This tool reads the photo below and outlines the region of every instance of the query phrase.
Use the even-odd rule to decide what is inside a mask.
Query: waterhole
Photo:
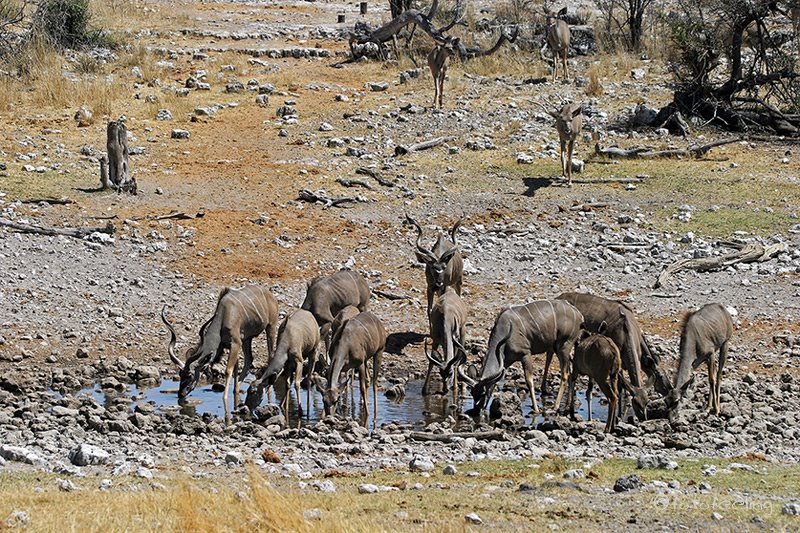
[[[162,413],[179,411],[187,415],[201,415],[207,413],[224,418],[223,401],[223,392],[210,385],[198,386],[187,398],[183,405],[179,405],[177,394],[179,383],[174,380],[164,379],[158,386],[146,388],[128,384],[124,390],[101,389],[99,384],[79,391],[76,395],[89,394],[102,404],[109,405],[122,396],[130,399],[130,410],[134,409],[140,403],[151,403]],[[450,415],[458,419],[457,413],[471,408],[474,404],[469,394],[462,398],[457,411],[453,404],[451,395],[422,395],[423,380],[413,380],[405,385],[405,396],[399,399],[389,399],[379,389],[377,426],[390,423],[419,426],[441,421]],[[310,401],[310,417],[305,415],[308,391],[301,388],[299,403],[292,386],[290,393],[289,416],[291,426],[317,422],[323,416],[323,405],[321,395],[313,388]],[[339,414],[372,426],[373,418],[372,387],[368,388],[368,407],[365,413],[362,408],[357,380],[350,389],[342,392],[338,408]],[[606,420],[607,404],[604,397],[595,387],[592,403],[592,415],[597,420]],[[532,402],[527,395],[521,406],[527,420],[535,425],[544,420],[541,414],[531,421]],[[585,398],[585,389],[576,389],[576,397],[580,402],[580,408],[576,409],[577,414],[586,419],[588,415]],[[541,398],[537,391],[537,399],[540,411],[543,407],[549,415],[553,412],[554,395]],[[272,392],[272,401],[277,404],[283,396],[284,390],[279,382],[278,390]],[[244,400],[248,384],[242,383],[240,401]],[[230,391],[229,405],[233,406],[233,391]],[[304,410],[301,417],[299,407]]]

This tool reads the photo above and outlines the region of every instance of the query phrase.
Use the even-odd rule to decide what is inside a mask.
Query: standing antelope
[[[459,347],[463,346],[465,325],[467,314],[467,310],[461,298],[452,287],[446,287],[442,295],[434,295],[434,301],[430,314],[430,336],[432,340],[431,353],[427,349],[427,341],[424,346],[426,356],[429,361],[428,369],[422,391],[423,395],[427,395],[432,369],[436,366],[439,370],[442,379],[443,387],[442,394],[446,394],[452,382],[454,402],[458,394],[457,367],[465,361],[466,354],[461,353]],[[444,347],[444,355],[439,354]]]
[[[458,370],[462,380],[472,387],[474,406],[467,414],[479,414],[485,407],[495,385],[504,376],[505,368],[518,361],[522,361],[525,375],[525,379],[532,401],[534,412],[539,413],[538,405],[535,397],[532,370],[532,355],[546,352],[546,369],[550,364],[554,352],[558,355],[561,371],[561,382],[555,404],[556,409],[560,411],[561,401],[570,375],[570,364],[573,348],[580,334],[583,317],[575,307],[563,300],[537,300],[525,305],[505,308],[497,317],[490,336],[486,353],[478,380],[473,380]]]
[[[463,262],[456,238],[457,232],[463,221],[463,217],[458,220],[449,233],[451,242],[447,241],[444,235],[440,232],[434,245],[429,251],[423,248],[420,243],[423,231],[420,225],[410,216],[406,215],[406,221],[414,226],[417,230],[416,253],[417,260],[425,264],[427,307],[426,311],[429,318],[433,302],[434,293],[442,295],[446,287],[453,287],[456,293],[460,296],[463,279]]]
[[[557,80],[558,62],[559,58],[561,59],[564,75],[564,79],[568,81],[569,77],[567,65],[567,60],[570,43],[571,33],[568,24],[560,18],[567,14],[567,7],[564,7],[556,14],[545,7],[546,31],[546,41],[540,52],[542,59],[546,60],[544,53],[545,48],[549,47],[553,55],[552,61],[553,65],[553,82]]]
[[[555,126],[559,136],[560,142],[560,152],[562,171],[562,176],[568,180],[568,184],[571,189],[572,185],[571,179],[572,169],[572,159],[575,140],[581,131],[582,127],[582,103],[569,103],[562,106],[559,111],[550,110],[541,106],[547,113],[555,119]]]
[[[437,44],[427,56],[428,64],[431,71],[434,83],[434,90],[433,107],[441,110],[443,97],[445,79],[449,61],[456,53],[459,42],[459,37],[448,41],[444,44]]]
[[[214,315],[201,326],[199,343],[185,351],[184,361],[180,360],[175,352],[176,336],[175,330],[166,317],[166,305],[162,308],[161,317],[171,336],[168,347],[169,358],[180,368],[179,400],[183,400],[196,387],[202,373],[222,357],[224,349],[229,349],[225,381],[223,401],[226,423],[230,422],[230,412],[228,406],[228,394],[232,375],[234,379],[234,403],[238,406],[239,396],[239,381],[246,376],[252,365],[252,339],[266,330],[269,357],[272,356],[278,321],[278,305],[276,300],[265,288],[255,285],[249,285],[239,289],[225,288],[220,293]],[[244,363],[240,373],[235,373],[240,351],[244,353]]]
[[[721,304],[711,303],[687,315],[684,320],[680,342],[680,362],[673,389],[667,400],[671,419],[675,416],[686,397],[689,389],[694,381],[692,371],[703,363],[707,363],[709,383],[708,411],[719,416],[720,408],[720,389],[722,373],[727,356],[729,341],[733,333],[733,323],[730,314]],[[717,349],[720,353],[715,357]]]
[[[290,392],[290,381],[294,375],[296,397],[299,405],[300,401],[300,385],[302,372],[305,362],[307,362],[307,386],[309,390],[306,400],[306,416],[310,417],[311,375],[315,366],[317,349],[320,341],[320,333],[315,317],[308,311],[300,309],[295,311],[284,319],[280,326],[275,354],[270,361],[267,367],[257,379],[251,383],[246,395],[245,404],[252,413],[260,404],[263,398],[265,389],[274,384],[280,374],[284,376],[286,383],[286,395],[281,403],[285,416],[289,417],[288,409]]]
[[[325,380],[315,375],[317,387],[323,392],[324,415],[330,415],[335,411],[340,395],[340,389],[346,385],[348,378],[340,381],[340,375],[352,369],[357,369],[359,373],[362,406],[365,412],[367,408],[367,391],[366,372],[368,359],[373,359],[373,374],[372,378],[374,413],[373,423],[377,421],[377,385],[380,359],[386,344],[387,334],[380,320],[370,312],[363,312],[344,322],[331,342],[331,359]]]
[[[600,326],[600,333],[593,333],[587,330],[583,331],[580,339],[576,344],[571,375],[569,381],[569,407],[570,415],[574,418],[575,383],[579,375],[586,375],[589,379],[586,391],[586,398],[588,413],[588,420],[592,422],[592,390],[595,381],[605,395],[609,402],[607,421],[604,431],[608,433],[614,431],[617,421],[617,409],[619,402],[620,385],[628,389],[632,389],[632,385],[622,376],[622,361],[619,348],[612,339],[604,335],[606,330],[604,321]]]

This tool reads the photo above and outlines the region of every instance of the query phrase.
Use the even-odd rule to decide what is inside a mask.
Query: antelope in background
[[[459,38],[455,38],[443,44],[437,44],[433,50],[428,54],[427,58],[434,82],[434,90],[433,107],[440,110],[442,106],[445,79],[449,61],[456,53],[459,42]]]
[[[560,152],[562,171],[562,177],[566,178],[568,182],[568,186],[572,188],[571,176],[572,174],[572,159],[575,141],[582,128],[582,103],[569,103],[562,106],[559,111],[549,110],[540,104],[543,110],[555,119],[555,126],[559,136],[560,144]]]
[[[571,32],[567,23],[561,19],[567,12],[567,7],[564,7],[556,14],[545,7],[546,42],[540,51],[541,58],[546,61],[544,53],[545,48],[549,47],[553,55],[552,61],[553,67],[553,81],[557,81],[558,61],[560,57],[564,74],[564,80],[568,81],[569,79],[567,64],[567,58],[570,45]]]
[[[341,270],[331,275],[319,276],[308,283],[306,296],[300,308],[312,312],[321,330],[321,338],[326,339],[330,331],[330,326],[337,314],[347,306],[354,306],[360,311],[366,311],[370,296],[370,289],[365,279],[359,273],[348,270]]]
[[[467,314],[467,310],[461,298],[452,287],[446,287],[442,295],[434,295],[434,301],[429,318],[432,343],[431,352],[427,351],[427,339],[424,348],[429,364],[422,390],[422,394],[427,394],[430,378],[434,366],[439,369],[443,385],[442,394],[446,394],[452,382],[454,402],[458,394],[457,367],[466,360],[466,355],[461,350],[464,340],[464,331]],[[440,354],[444,347],[444,355]]]
[[[278,304],[274,297],[264,288],[257,285],[249,285],[240,289],[224,288],[219,295],[214,315],[200,327],[198,344],[186,350],[183,362],[175,353],[176,335],[175,329],[166,318],[166,305],[162,307],[161,318],[171,335],[168,347],[169,358],[180,368],[180,384],[178,394],[181,401],[196,387],[202,373],[221,358],[224,350],[228,349],[229,353],[225,375],[225,383],[223,401],[226,423],[230,423],[230,413],[228,403],[228,394],[232,375],[234,379],[234,404],[239,405],[239,383],[248,373],[253,363],[252,346],[252,339],[266,330],[269,357],[271,358],[277,332],[278,314]],[[235,373],[240,352],[244,352],[244,362],[240,373]]]
[[[684,318],[680,343],[680,360],[673,390],[666,400],[670,411],[670,419],[674,419],[681,405],[687,397],[689,389],[694,381],[693,370],[702,364],[707,363],[709,383],[708,408],[709,412],[719,416],[720,410],[720,389],[722,373],[727,356],[729,341],[733,333],[733,323],[729,312],[720,303],[711,303],[688,315]],[[715,357],[717,349],[720,353]]]
[[[417,260],[425,264],[427,306],[426,313],[430,321],[430,316],[434,293],[441,295],[447,287],[453,287],[456,293],[460,296],[463,279],[463,262],[456,238],[457,232],[463,221],[463,217],[458,220],[449,233],[451,242],[447,241],[444,235],[440,232],[434,245],[429,251],[423,248],[420,243],[423,231],[420,225],[407,214],[406,221],[417,229],[416,252]]]
[[[546,353],[546,368],[549,368],[553,353],[557,354],[561,369],[561,382],[555,404],[556,409],[560,411],[561,401],[568,382],[573,348],[580,335],[583,316],[575,307],[563,300],[538,300],[525,305],[505,308],[497,317],[491,332],[486,353],[478,380],[473,380],[459,370],[460,378],[472,388],[474,407],[467,414],[478,415],[485,407],[497,382],[501,380],[507,367],[518,361],[522,361],[527,385],[535,414],[539,412],[534,390],[532,370],[532,355]]]

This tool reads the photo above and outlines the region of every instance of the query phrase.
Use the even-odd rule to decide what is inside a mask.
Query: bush
[[[34,29],[43,34],[57,49],[77,49],[89,46],[108,45],[108,39],[102,30],[92,27],[89,0],[43,0],[34,16]]]

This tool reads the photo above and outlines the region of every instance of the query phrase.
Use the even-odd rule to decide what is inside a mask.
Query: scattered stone
[[[171,138],[174,139],[187,139],[191,136],[190,135],[189,131],[182,129],[173,129],[171,133]]]
[[[466,515],[465,516],[465,520],[469,523],[476,525],[479,525],[483,523],[483,521],[477,513],[473,512]]]
[[[84,443],[73,449],[69,454],[69,458],[72,463],[77,466],[84,466],[106,464],[110,458],[110,454],[104,450],[96,446]]]
[[[159,109],[156,115],[156,120],[159,121],[167,121],[172,120],[173,117],[171,112],[167,109]]]
[[[419,456],[415,456],[409,463],[409,467],[412,472],[429,472],[434,470],[435,468],[433,461],[428,458]]]
[[[516,154],[516,160],[518,164],[533,164],[535,159],[531,156],[523,152],[521,152]]]
[[[625,492],[641,488],[643,484],[639,476],[635,474],[630,475],[621,477],[622,478],[617,479],[612,489],[616,492]]]
[[[457,474],[458,471],[455,465],[450,464],[444,467],[443,472],[444,475],[453,475]]]
[[[326,122],[322,122],[319,127],[319,131],[326,132],[332,131],[335,129],[334,128],[331,124]]]
[[[720,521],[723,520],[723,515],[717,512],[713,512],[711,515],[712,520],[716,521]]]
[[[322,520],[322,511],[318,508],[310,508],[312,509],[307,509],[303,511],[303,516],[305,520],[310,521]]]
[[[389,88],[389,84],[385,82],[367,82],[364,86],[374,92],[380,92],[385,91]]]
[[[113,485],[113,481],[110,479],[105,478],[107,479],[102,479],[100,483],[99,490],[104,492],[109,490],[111,489]]]
[[[239,465],[244,464],[245,459],[242,453],[237,451],[227,451],[224,460],[226,464],[231,465]]]
[[[309,484],[320,492],[328,493],[332,493],[336,492],[336,487],[334,483],[330,480],[324,480],[322,481],[318,480],[314,480]]]
[[[586,473],[581,469],[572,469],[564,472],[563,477],[567,479],[577,479],[584,478]]]
[[[6,520],[5,524],[8,529],[20,528],[24,528],[30,524],[30,517],[27,512],[23,511],[13,511]]]
[[[79,490],[77,486],[69,479],[65,479],[57,478],[56,482],[60,490],[66,492],[73,492]]]
[[[782,511],[782,515],[793,516],[800,516],[800,503],[788,503],[783,506]]]
[[[77,127],[87,127],[93,124],[93,114],[91,110],[88,106],[84,105],[79,108],[75,113],[74,118],[77,122]]]
[[[360,484],[358,487],[358,492],[361,494],[368,494],[377,493],[379,490],[378,486],[373,484]]]
[[[35,453],[25,448],[21,447],[5,445],[0,445],[0,457],[9,461],[20,462],[37,466],[48,468],[49,464],[47,461]]]
[[[226,84],[225,91],[227,93],[239,93],[244,92],[245,88],[243,83],[240,81],[235,81],[230,83]]]
[[[646,454],[638,457],[637,462],[637,468],[642,469],[659,469],[674,470],[678,468],[678,464],[667,457],[662,455],[656,455]]]
[[[269,96],[266,94],[260,94],[258,95],[257,95],[255,100],[256,104],[262,107],[267,107],[269,103]]]

